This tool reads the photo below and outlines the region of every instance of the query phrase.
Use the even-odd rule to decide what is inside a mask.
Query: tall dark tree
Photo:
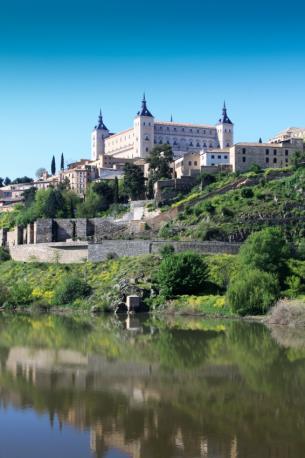
[[[0,178],[0,187],[3,187],[3,182],[4,180],[1,176]]]
[[[172,178],[172,173],[170,165],[173,160],[173,154],[171,146],[167,144],[163,145],[159,145],[153,148],[150,154],[148,159],[149,167],[149,179],[154,183],[162,178]]]
[[[116,205],[118,203],[119,199],[119,186],[118,179],[119,178],[115,177],[114,182],[114,188],[113,201]]]
[[[61,165],[60,166],[61,170],[64,170],[64,156],[62,152],[61,157]]]
[[[127,193],[131,200],[137,200],[143,198],[145,191],[145,182],[144,175],[142,170],[139,166],[132,164],[126,163],[124,167],[124,189]]]
[[[6,177],[4,181],[4,185],[7,186],[10,184],[11,184],[11,179],[8,177]]]
[[[33,203],[35,201],[35,197],[37,189],[35,187],[31,187],[27,189],[23,192],[24,202],[26,207],[30,207]]]
[[[56,164],[54,155],[53,155],[51,163],[51,174],[54,176],[56,172]]]

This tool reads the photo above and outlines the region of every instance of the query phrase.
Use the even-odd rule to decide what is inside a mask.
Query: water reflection
[[[304,457],[305,441],[303,433],[305,422],[305,334],[288,328],[267,328],[262,325],[237,322],[210,322],[199,319],[144,318],[131,317],[127,319],[38,316],[0,316],[0,425],[18,424],[18,432],[33,426],[27,433],[28,444],[20,446],[15,440],[16,430],[1,428],[7,439],[0,441],[0,456],[10,457],[21,456],[41,457],[41,448],[44,444],[44,458],[54,456],[111,457],[153,458],[157,457],[214,458],[261,457]],[[23,449],[35,443],[35,449]]]

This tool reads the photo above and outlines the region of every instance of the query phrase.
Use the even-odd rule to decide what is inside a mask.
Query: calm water
[[[280,328],[268,329],[262,325],[237,322],[206,321],[199,319],[153,319],[75,318],[51,316],[2,316],[0,321],[0,458],[81,458],[94,457],[117,458],[185,458],[239,458],[258,457],[297,458],[305,456],[305,331]]]

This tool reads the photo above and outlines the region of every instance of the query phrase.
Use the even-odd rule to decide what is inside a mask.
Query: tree
[[[304,166],[305,164],[305,153],[300,151],[296,151],[293,155],[291,159],[291,164],[295,170],[296,169],[297,169]]]
[[[119,201],[119,187],[117,175],[116,177],[115,175],[114,184],[113,201],[116,205]]]
[[[32,183],[33,181],[33,179],[27,176],[22,176],[24,177],[18,177],[14,179],[11,183],[14,184],[28,183]]]
[[[41,167],[39,168],[38,168],[35,174],[35,175],[37,179],[41,178],[43,174],[47,172],[47,170],[45,168]]]
[[[128,195],[131,200],[138,200],[144,197],[145,190],[145,184],[144,175],[142,170],[139,166],[132,164],[126,163],[124,167],[124,188]]]
[[[0,178],[0,187],[3,187],[3,182],[4,180],[1,176]]]
[[[164,257],[160,264],[157,276],[157,282],[160,289],[160,293],[165,295],[167,298],[175,295],[192,294],[200,293],[204,291],[208,274],[208,267],[202,256],[193,252],[185,252],[169,255]]]
[[[227,301],[233,311],[241,315],[253,314],[253,315],[266,313],[269,308],[273,305],[278,297],[279,287],[278,280],[276,275],[257,269],[245,269],[230,282],[227,294]]]
[[[62,152],[61,157],[61,164],[60,169],[63,170],[64,170],[64,156]]]
[[[35,187],[31,187],[27,189],[23,192],[24,202],[26,207],[30,207],[34,202],[35,201],[35,197],[37,189]]]
[[[239,254],[239,260],[242,266],[247,266],[248,268],[257,269],[277,274],[283,279],[283,278],[287,272],[286,262],[290,255],[290,251],[282,232],[277,228],[266,228],[261,231],[252,233],[241,247]]]
[[[51,174],[54,176],[56,173],[56,164],[54,155],[53,155],[51,163]]]
[[[8,177],[7,176],[4,180],[4,185],[7,186],[11,184],[11,179]]]
[[[172,173],[170,165],[173,160],[173,154],[171,146],[167,144],[159,145],[154,147],[150,154],[148,159],[149,167],[149,179],[151,179],[153,183],[163,178],[172,178]]]

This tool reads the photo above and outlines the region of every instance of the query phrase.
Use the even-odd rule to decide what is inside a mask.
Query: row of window
[[[208,133],[210,134],[208,135],[214,135],[215,133],[215,131],[211,129],[208,131],[204,129],[203,130],[197,129],[193,129],[191,128],[187,129],[183,127],[180,129],[181,132],[186,132],[187,130],[192,133],[194,132],[199,133],[203,133],[204,135]],[[163,130],[163,126],[156,126],[158,130],[162,131]],[[180,130],[177,127],[173,127],[173,131],[176,132]],[[170,131],[170,127],[168,126],[167,125],[166,129],[164,125],[164,130]],[[145,123],[144,124],[145,126]]]
[[[217,159],[221,159],[222,157],[220,154],[219,156],[218,154]],[[229,156],[225,155],[223,157],[224,159],[228,159],[228,157]],[[215,155],[211,155],[211,159],[215,159]]]
[[[246,158],[244,155],[242,158],[242,162],[244,163],[246,162]],[[277,158],[275,157],[274,156],[273,161],[274,164],[277,163]],[[269,163],[269,157],[266,157],[265,160],[266,163]],[[286,156],[285,161],[287,163],[288,163],[288,159]]]
[[[196,146],[198,148],[202,147],[205,148],[210,147],[208,148],[213,148],[213,144],[211,142],[208,146],[206,143],[203,143],[202,145],[198,142],[194,143],[193,141],[190,141],[188,145],[191,147],[195,147]],[[156,143],[163,144],[171,144],[178,147],[180,146],[178,142],[175,139],[172,143],[168,138],[164,143],[163,139],[159,139],[159,141],[158,142],[155,138],[154,143],[154,144],[158,144]],[[149,141],[149,137],[147,135],[144,140]],[[181,139],[182,144],[183,143],[187,141],[185,139]],[[219,145],[218,146],[219,148]]]
[[[192,166],[192,162],[193,161],[188,161],[188,166]],[[193,165],[196,166],[198,165],[198,161],[194,161],[194,164]],[[185,165],[184,164],[183,160],[181,163],[181,166]]]
[[[246,148],[242,148],[242,154],[246,154],[247,149]],[[273,155],[276,156],[277,154],[277,149],[273,149]],[[268,155],[269,155],[269,151],[270,151],[269,149],[265,149],[265,154]],[[288,156],[289,152],[290,151],[286,149],[285,152],[285,156]]]

